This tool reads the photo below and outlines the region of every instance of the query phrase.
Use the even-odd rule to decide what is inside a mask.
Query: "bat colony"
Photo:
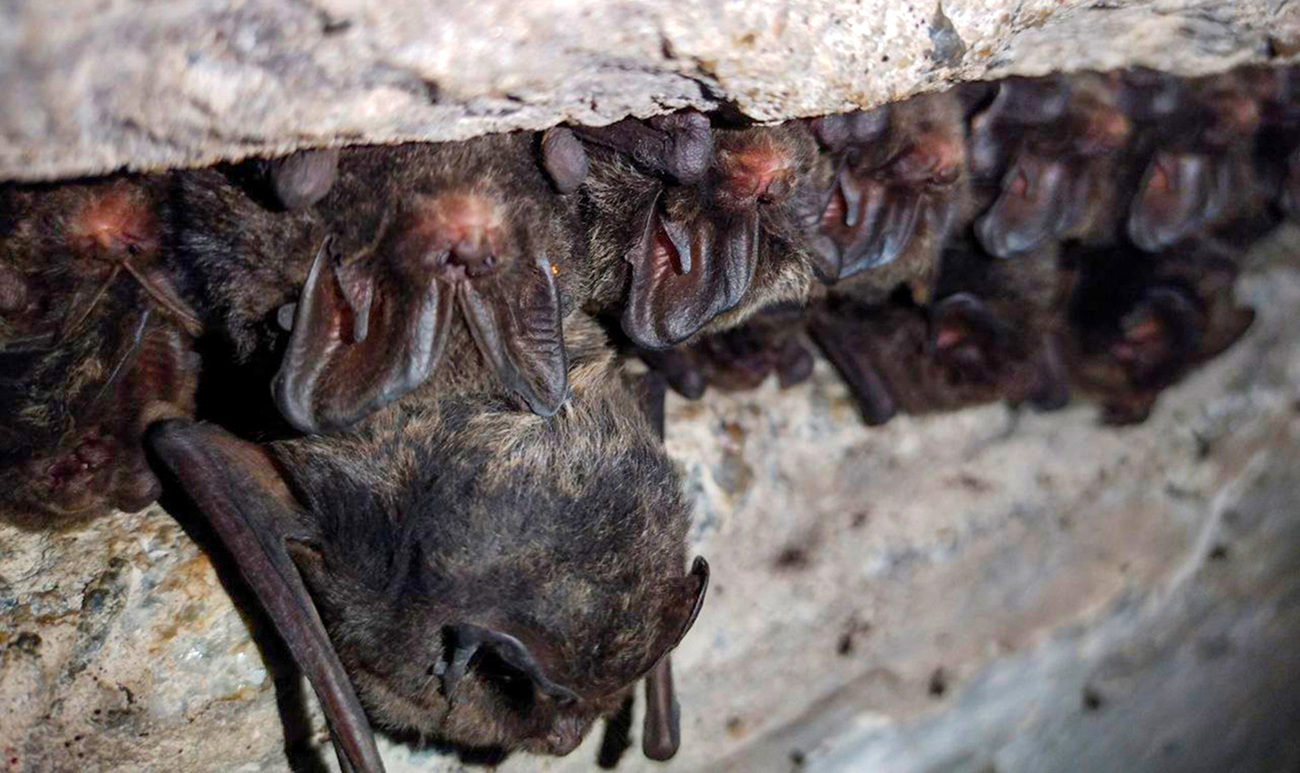
[[[566,755],[599,719],[618,712],[645,678],[644,753],[666,760],[680,743],[669,656],[699,613],[709,578],[703,558],[687,568],[688,507],[662,444],[663,382],[692,399],[708,388],[750,389],[774,371],[785,386],[808,378],[817,348],[844,378],[867,423],[997,401],[1052,411],[1080,394],[1097,400],[1106,423],[1142,422],[1163,390],[1240,338],[1254,314],[1232,300],[1239,255],[1300,205],[1300,69],[1247,68],[1193,80],[1142,70],[975,83],[866,111],[760,127],[695,112],[451,143],[309,151],[272,161],[64,183],[0,186],[0,484],[11,493],[5,509],[79,517],[144,507],[163,495],[208,522],[320,696],[344,770],[382,771],[369,722],[462,747]],[[619,367],[623,355],[641,356],[652,373],[637,383]]]

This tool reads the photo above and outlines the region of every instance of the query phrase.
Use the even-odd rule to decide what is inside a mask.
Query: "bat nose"
[[[467,235],[454,244],[449,252],[448,264],[462,268],[470,277],[482,275],[491,271],[496,267],[497,260],[489,242],[483,235],[475,233]]]

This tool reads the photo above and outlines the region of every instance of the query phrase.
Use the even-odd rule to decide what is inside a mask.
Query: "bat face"
[[[1130,206],[1126,231],[1132,243],[1144,251],[1157,252],[1208,229],[1255,205],[1261,195],[1250,164],[1253,139],[1261,124],[1261,103],[1252,84],[1231,73],[1192,81],[1180,107],[1156,141],[1156,149],[1147,163]]]
[[[365,713],[385,727],[407,729],[463,747],[564,755],[575,747],[595,719],[618,708],[633,683],[657,667],[694,621],[707,584],[707,565],[699,559],[690,573],[683,573],[687,512],[671,465],[589,322],[574,322],[573,399],[567,410],[550,418],[506,409],[486,396],[421,390],[366,418],[346,434],[289,440],[258,448],[211,426],[179,421],[158,425],[150,439],[163,464],[218,532],[320,694],[343,755],[359,770],[377,770]]]
[[[933,279],[939,249],[961,215],[966,161],[961,101],[951,93],[921,95],[865,113],[819,118],[815,128],[825,150],[817,176],[822,195],[817,217],[814,267],[821,281],[831,284],[873,268],[863,282],[885,286],[886,294],[900,281]],[[895,263],[889,271],[880,270]]]
[[[137,511],[156,499],[159,484],[146,463],[141,439],[146,425],[157,418],[191,414],[197,369],[190,338],[200,329],[197,316],[178,295],[162,251],[167,215],[163,200],[165,179],[121,178],[105,182],[57,186],[13,186],[0,192],[0,206],[5,212],[0,230],[4,307],[0,312],[0,359],[5,365],[0,388],[0,435],[4,440],[0,473],[18,506],[62,516],[93,516],[114,509]]]
[[[268,211],[218,174],[192,175],[185,186],[187,209],[194,213],[181,239],[210,292],[212,311],[242,358],[265,346],[271,318],[290,330],[272,390],[281,413],[300,432],[327,432],[342,429],[432,379],[458,378],[496,383],[507,401],[545,416],[557,411],[567,393],[560,287],[580,261],[574,207],[557,195],[543,171],[528,135],[487,137],[462,143],[343,150],[331,189],[310,208],[286,212]],[[445,351],[470,349],[453,374],[439,367]]]
[[[1080,258],[1081,279],[1069,307],[1072,349],[1069,355],[1073,381],[1102,398],[1105,423],[1133,424],[1146,419],[1160,392],[1181,380],[1196,366],[1224,351],[1242,336],[1253,321],[1254,311],[1235,304],[1230,290],[1237,271],[1232,262],[1206,245],[1189,243],[1146,262],[1124,250],[1090,252]]]
[[[802,298],[808,286],[800,203],[810,194],[806,181],[814,159],[814,142],[803,126],[794,124],[777,127],[711,130],[711,161],[695,184],[672,184],[664,178],[642,172],[618,155],[606,152],[594,155],[586,192],[596,214],[589,231],[593,276],[584,297],[595,298],[597,306],[621,305],[620,327],[637,346],[660,350],[684,341],[700,331],[736,325],[764,303]]]
[[[997,112],[1009,112],[1011,108],[996,101],[972,123],[972,145],[999,143],[997,161],[984,160],[985,173],[999,173],[991,204],[974,226],[979,243],[992,255],[1008,258],[1041,249],[1050,241],[1108,235],[1113,226],[1119,160],[1131,134],[1131,126],[1118,104],[1118,83],[1115,79],[1084,72],[1065,81],[1052,79],[1040,84],[1032,96],[1062,108],[1046,111],[1056,117],[1035,113],[1033,123],[1014,124]],[[991,131],[1018,137],[1014,144],[988,135]],[[1029,96],[1012,94],[1011,102],[1029,100]]]

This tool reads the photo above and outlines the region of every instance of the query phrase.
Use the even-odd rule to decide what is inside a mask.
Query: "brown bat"
[[[770,374],[775,373],[782,390],[801,383],[811,377],[814,358],[805,344],[804,331],[807,313],[803,305],[777,304],[760,310],[739,327],[701,337],[692,343],[662,351],[641,351],[639,356],[649,366],[662,374],[670,387],[689,399],[700,399],[708,386],[725,391],[740,391],[758,388]]]
[[[921,95],[869,111],[816,119],[813,126],[823,149],[815,177],[821,197],[809,221],[816,232],[814,267],[820,280],[871,304],[884,299],[900,284],[907,284],[923,303],[937,274],[942,245],[967,216],[968,191],[962,102],[953,92]]]
[[[187,175],[180,198],[186,220],[178,247],[206,294],[206,307],[238,360],[247,360],[274,339],[273,324],[292,329],[272,388],[281,413],[300,431],[321,432],[341,429],[423,384],[444,360],[444,353],[463,335],[473,340],[479,356],[491,364],[504,399],[541,415],[552,415],[565,400],[567,371],[560,322],[565,310],[559,286],[572,281],[583,262],[575,203],[556,194],[542,167],[532,135],[482,137],[462,143],[347,149],[339,155],[337,177],[328,193],[309,208],[280,212],[265,208],[215,170]],[[299,286],[304,294],[293,308],[284,307]]]
[[[661,759],[676,751],[678,732],[667,657],[696,619],[707,585],[708,567],[701,558],[684,574],[688,510],[672,465],[618,373],[603,334],[581,312],[568,318],[570,401],[550,417],[516,410],[500,397],[499,374],[466,337],[449,341],[447,355],[461,367],[436,369],[427,383],[363,418],[344,434],[302,437],[256,446],[211,425],[179,420],[157,423],[148,438],[162,466],[219,537],[321,698],[343,770],[366,773],[383,770],[367,720],[469,749],[564,755],[577,746],[596,719],[620,708],[636,681],[647,675],[646,753]]]
[[[1127,235],[1132,244],[1147,252],[1159,252],[1263,206],[1268,194],[1252,170],[1253,142],[1261,121],[1262,110],[1260,98],[1238,73],[1228,73],[1193,80],[1184,87],[1176,108],[1158,124],[1147,127],[1135,153],[1125,163],[1143,171],[1128,206]]]
[[[934,301],[924,307],[898,296],[884,303],[868,304],[846,297],[832,296],[813,309],[809,326],[812,337],[849,386],[868,425],[882,424],[900,412],[920,414],[952,410],[999,400],[1049,411],[1063,406],[1070,399],[1053,305],[1061,290],[1053,252],[1037,254],[1013,263],[1001,263],[964,248],[945,251]]]
[[[815,143],[805,127],[797,122],[774,127],[729,128],[708,126],[708,118],[687,112],[648,123],[631,120],[599,129],[574,130],[589,145],[590,169],[584,189],[590,217],[588,222],[590,265],[578,293],[584,307],[601,316],[617,316],[621,329],[634,344],[645,349],[665,349],[702,332],[735,326],[764,304],[806,298],[809,276],[805,235],[800,215],[813,192],[806,182],[815,158]]]
[[[1079,274],[1077,288],[1069,304],[1070,346],[1068,357],[1072,380],[1082,391],[1098,396],[1103,404],[1103,422],[1110,424],[1136,424],[1146,419],[1161,392],[1187,375],[1192,369],[1227,349],[1243,335],[1254,319],[1254,310],[1235,304],[1232,287],[1238,271],[1233,257],[1208,241],[1194,241],[1145,259],[1131,248],[1093,250],[1071,256]]]
[[[1042,249],[1049,243],[1077,239],[1109,239],[1116,228],[1119,166],[1132,129],[1118,103],[1118,79],[1091,73],[1083,73],[1064,78],[1058,76],[1036,81],[1009,80],[1000,85],[998,97],[972,120],[971,146],[981,150],[975,154],[981,215],[976,221],[974,233],[985,250],[996,257],[1009,258]],[[1016,111],[1028,109],[1028,118]]]
[[[192,414],[198,366],[191,344],[203,328],[194,312],[179,296],[167,258],[169,231],[167,175],[56,185],[5,186],[0,191],[0,443],[0,486],[9,490],[7,509],[93,517],[113,509],[137,511],[156,499],[160,485],[146,463],[142,439],[147,424],[159,418]]]

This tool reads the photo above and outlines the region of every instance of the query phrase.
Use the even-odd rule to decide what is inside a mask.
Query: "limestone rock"
[[[540,128],[567,121],[601,125],[631,114],[643,116],[689,105],[708,108],[726,102],[757,120],[767,121],[868,107],[957,80],[1142,63],[1188,74],[1227,68],[1242,61],[1292,55],[1300,42],[1300,10],[1271,0],[1202,3],[1191,0],[948,0],[937,2],[802,0],[674,0],[481,0],[471,3],[442,0],[173,0],[164,4],[145,0],[10,0],[0,5],[0,179],[38,180],[130,169],[171,168],[322,145],[458,139],[490,132]]]

